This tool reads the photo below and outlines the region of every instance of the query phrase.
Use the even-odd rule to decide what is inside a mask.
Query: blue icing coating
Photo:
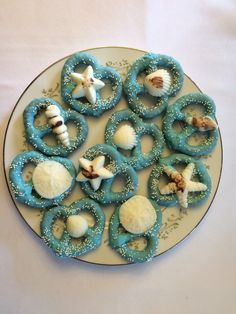
[[[90,182],[79,182],[81,188],[88,196],[102,204],[118,203],[126,200],[135,194],[137,190],[138,184],[138,177],[135,171],[132,166],[126,164],[122,156],[116,149],[109,145],[105,144],[97,144],[88,149],[82,157],[92,161],[94,158],[103,155],[109,163],[105,167],[115,175],[111,178],[102,180],[101,187],[96,191],[92,188]],[[121,192],[116,192],[112,191],[112,183],[118,176],[122,176],[125,180],[125,184]],[[79,168],[79,173],[81,170]]]
[[[27,139],[33,146],[36,150],[38,150],[47,155],[54,156],[60,156],[65,157],[76,149],[82,145],[86,138],[88,133],[88,126],[86,121],[84,117],[78,113],[74,111],[70,110],[65,110],[54,100],[50,98],[37,98],[32,100],[29,105],[25,108],[23,116],[26,134]],[[77,133],[75,138],[71,139],[69,146],[65,146],[58,141],[57,145],[55,146],[48,145],[43,138],[47,135],[52,134],[52,128],[47,124],[37,127],[35,125],[35,119],[37,114],[46,109],[49,105],[53,105],[57,106],[60,110],[60,114],[63,118],[65,123],[71,121],[75,125],[77,129]]]
[[[116,208],[110,220],[109,229],[109,245],[119,253],[124,258],[130,262],[139,263],[149,261],[152,259],[156,252],[158,243],[158,232],[160,227],[162,223],[162,213],[161,209],[155,201],[151,200],[150,201],[156,211],[157,218],[155,223],[152,228],[143,233],[137,234],[133,234],[125,230],[121,225],[119,216],[120,206]],[[139,238],[144,238],[147,242],[146,247],[142,251],[134,249],[129,246],[129,242]]]
[[[48,157],[38,152],[34,151],[29,151],[17,155],[11,164],[9,171],[9,175],[10,185],[13,193],[17,201],[24,203],[32,207],[39,208],[46,208],[55,205],[59,204],[72,190],[75,184],[76,170],[72,162],[68,159],[60,157]],[[35,192],[32,181],[33,180],[27,181],[24,180],[22,174],[24,168],[27,164],[32,163],[36,166],[40,163],[49,160],[55,161],[60,163],[67,169],[70,174],[72,178],[71,186],[64,193],[57,197],[53,199],[47,199],[42,197]]]
[[[164,139],[162,133],[156,125],[152,123],[145,123],[134,113],[130,109],[125,109],[120,111],[113,113],[106,126],[105,133],[105,142],[117,148],[116,144],[113,141],[113,137],[120,123],[126,121],[131,123],[135,131],[136,135],[137,144],[131,151],[131,156],[129,157],[124,156],[125,161],[132,166],[135,170],[139,170],[150,165],[158,159],[164,147]],[[144,135],[150,135],[153,139],[154,142],[151,151],[148,153],[143,153],[141,147],[141,137]]]
[[[155,200],[159,205],[166,206],[174,206],[178,204],[178,200],[176,194],[174,193],[168,195],[164,195],[160,193],[159,184],[160,179],[164,174],[163,166],[170,166],[174,168],[179,165],[186,166],[190,163],[194,163],[195,166],[193,175],[197,177],[198,181],[206,185],[207,189],[204,191],[196,192],[192,192],[188,194],[188,205],[191,206],[199,205],[206,200],[209,196],[211,192],[211,179],[204,165],[201,160],[194,159],[193,157],[182,154],[173,154],[164,158],[160,158],[158,163],[153,169],[149,178],[148,183],[148,189],[149,197]]]
[[[94,116],[100,116],[103,112],[112,108],[118,103],[121,97],[122,93],[122,81],[120,75],[112,68],[103,66],[99,64],[96,58],[88,53],[79,52],[74,54],[66,61],[62,70],[61,79],[61,94],[64,101],[68,104],[75,110],[83,114]],[[103,99],[99,90],[96,91],[96,102],[94,105],[88,102],[89,101],[84,102],[79,100],[72,97],[72,93],[76,85],[76,84],[71,77],[71,73],[76,72],[76,68],[81,65],[85,65],[87,66],[91,65],[94,71],[94,77],[101,80],[109,81],[111,85],[112,91],[112,95],[105,99]]]
[[[205,115],[215,119],[215,105],[212,99],[208,96],[204,94],[200,93],[190,93],[180,98],[172,105],[168,108],[163,121],[163,132],[166,140],[170,147],[175,150],[192,156],[200,156],[205,155],[211,152],[214,148],[216,146],[219,135],[219,133],[217,129],[205,131],[204,134],[206,136],[202,143],[198,145],[192,145],[188,143],[189,138],[196,133],[199,132],[197,128],[193,126],[186,123],[188,116],[189,115],[182,110],[191,105],[199,106],[199,108],[203,109]],[[182,121],[184,124],[183,128],[181,132],[176,132],[172,124],[177,121]]]
[[[175,96],[179,92],[183,85],[184,73],[179,63],[173,58],[162,54],[146,53],[144,56],[136,60],[127,74],[127,78],[124,84],[124,89],[128,99],[129,107],[137,114],[143,118],[151,118],[155,117],[159,115],[167,108],[168,104],[168,98]],[[156,97],[156,104],[152,107],[148,107],[140,100],[140,96],[147,95],[148,92],[146,88],[143,84],[139,84],[137,80],[139,74],[143,72],[147,75],[159,69],[164,69],[168,71],[171,75],[172,81],[171,85],[168,91],[161,97]]]
[[[45,242],[55,253],[57,255],[61,257],[77,257],[89,252],[97,248],[101,243],[105,222],[105,216],[102,210],[98,204],[92,200],[88,198],[84,198],[73,203],[69,206],[62,206],[54,207],[45,212],[41,222],[41,234],[42,238]],[[95,220],[95,224],[91,227],[89,227],[84,236],[80,238],[75,242],[71,241],[73,238],[68,232],[65,227],[62,235],[60,239],[55,236],[53,230],[53,224],[57,218],[62,218],[65,223],[67,218],[72,215],[77,215],[82,212],[86,212],[92,215]]]

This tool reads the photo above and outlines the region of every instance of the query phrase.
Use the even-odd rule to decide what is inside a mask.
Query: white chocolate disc
[[[39,163],[36,167],[33,173],[32,181],[34,188],[38,194],[44,198],[49,199],[53,199],[59,196],[67,190],[71,186],[72,178],[69,172],[61,163],[54,161],[48,161],[50,160]]]
[[[86,219],[81,216],[77,215],[72,215],[68,217],[66,224],[66,228],[68,232],[72,237],[77,238],[82,237],[86,232],[88,228],[88,223]]]
[[[119,212],[119,216],[121,225],[130,233],[135,234],[143,233],[147,231],[155,224],[157,217],[155,209],[149,199],[141,195],[137,195],[132,197],[127,201],[121,205]]]

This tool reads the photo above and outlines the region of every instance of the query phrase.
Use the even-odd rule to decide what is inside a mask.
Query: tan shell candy
[[[121,225],[129,232],[134,234],[138,234],[143,233],[147,231],[155,224],[157,217],[155,209],[149,199],[141,195],[137,195],[132,197],[127,201],[121,205],[119,212],[119,216]]]

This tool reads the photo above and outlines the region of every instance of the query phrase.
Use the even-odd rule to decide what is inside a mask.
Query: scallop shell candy
[[[158,70],[146,76],[144,80],[144,85],[147,89],[150,95],[157,97],[160,97],[166,94],[170,88],[172,80],[171,77],[170,73],[167,70],[163,69],[158,69]]]
[[[129,125],[122,125],[124,126],[120,127],[114,135],[113,141],[117,146],[126,150],[129,150],[136,146],[137,142],[136,134],[134,128]]]

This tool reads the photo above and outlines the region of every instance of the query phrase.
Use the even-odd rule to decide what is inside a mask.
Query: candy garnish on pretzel
[[[109,245],[115,250],[124,258],[130,262],[135,262],[139,263],[143,262],[150,261],[156,253],[158,242],[158,231],[162,222],[162,214],[161,209],[156,202],[140,195],[135,195],[120,206],[116,208],[111,218],[109,226]],[[131,246],[132,240],[145,239],[146,243],[145,247],[136,248]]]
[[[167,195],[175,192],[181,207],[186,208],[188,207],[188,193],[195,192],[205,191],[207,188],[206,184],[200,183],[202,182],[191,181],[191,177],[192,177],[195,165],[193,162],[190,162],[181,173],[171,167],[167,166],[163,167],[164,171],[168,176],[171,180],[171,182],[164,186],[165,187],[160,188],[160,193],[164,195]]]
[[[80,98],[85,96],[90,103],[94,105],[96,102],[96,91],[99,90],[105,86],[104,82],[100,80],[95,78],[93,73],[93,69],[91,65],[89,65],[82,74],[78,73],[71,73],[71,76],[73,80],[77,85],[73,91],[72,93],[72,97],[76,99]]]
[[[218,128],[218,126],[217,124],[211,117],[207,116],[202,116],[198,117],[192,116],[188,116],[186,120],[186,122],[190,125],[194,126],[195,127],[200,131],[204,132],[205,131],[214,130]]]
[[[147,89],[149,93],[153,96],[159,97],[163,96],[168,93],[169,90],[172,82],[171,76],[169,72],[167,70],[163,69],[158,69],[157,71],[153,72],[146,76],[144,81],[144,85]]]
[[[101,183],[102,180],[111,178],[115,175],[110,171],[108,170],[104,167],[105,157],[103,156],[99,156],[97,157],[91,161],[87,159],[83,158],[79,158],[79,163],[82,168],[82,170],[79,174],[76,179],[77,181],[82,182],[89,181],[95,192],[100,187]]]
[[[64,120],[62,116],[61,117],[61,112],[58,106],[54,105],[50,105],[48,106],[47,107],[45,113],[48,120],[48,123],[52,128],[53,133],[55,133],[57,138],[59,139],[64,146],[69,146],[70,143],[69,136],[67,129],[67,127],[64,123]]]

